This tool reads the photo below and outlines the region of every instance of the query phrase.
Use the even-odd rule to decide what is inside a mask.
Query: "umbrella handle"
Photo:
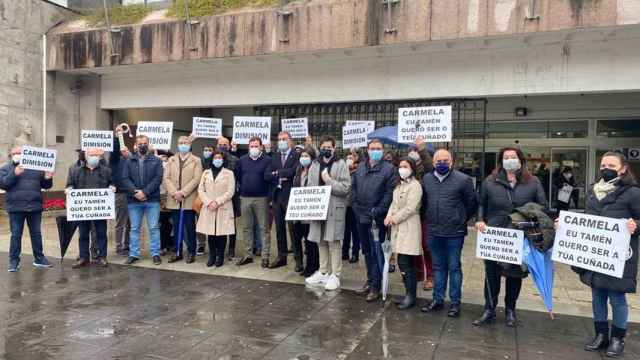
[[[551,320],[555,320],[555,317],[552,311],[549,311],[549,315],[551,319]]]

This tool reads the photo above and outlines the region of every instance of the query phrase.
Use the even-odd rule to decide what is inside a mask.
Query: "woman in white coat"
[[[235,233],[234,214],[232,200],[236,188],[234,173],[230,170],[224,167],[225,163],[225,153],[215,150],[210,168],[203,173],[198,189],[198,194],[203,204],[199,216],[196,231],[206,235],[209,248],[209,259],[207,263],[207,267],[215,266],[218,267],[222,266],[224,262],[224,253],[227,236]]]
[[[401,301],[397,302],[397,308],[403,310],[415,306],[416,298],[417,276],[415,266],[416,257],[422,255],[420,210],[422,195],[422,187],[419,181],[415,179],[416,167],[415,161],[409,158],[405,158],[400,161],[398,169],[400,178],[393,192],[393,199],[384,222],[385,226],[391,227],[391,242],[393,253],[397,254],[397,260],[403,279],[407,295]]]

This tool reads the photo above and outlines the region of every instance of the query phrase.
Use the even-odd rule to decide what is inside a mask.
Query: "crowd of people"
[[[434,288],[432,299],[419,309],[424,312],[443,312],[448,288],[449,306],[446,310],[449,317],[458,317],[461,311],[462,281],[461,253],[471,220],[476,217],[475,229],[485,231],[486,227],[511,227],[514,213],[533,212],[537,218],[546,219],[546,199],[541,181],[527,171],[525,155],[517,148],[505,148],[500,151],[496,168],[483,182],[480,192],[476,192],[472,178],[456,169],[454,156],[448,149],[438,149],[431,155],[420,136],[401,159],[388,151],[380,139],[371,139],[363,152],[351,151],[340,157],[334,137],[323,136],[315,147],[311,138],[298,145],[287,132],[279,132],[276,150],[257,137],[249,140],[247,154],[240,154],[236,145],[221,136],[214,145],[205,147],[201,158],[192,153],[192,137],[183,136],[178,139],[177,153],[152,150],[147,136],[137,136],[133,149],[121,148],[116,140],[108,163],[100,149],[91,149],[79,153],[79,160],[69,171],[66,189],[111,188],[116,194],[115,242],[117,254],[127,256],[126,265],[139,261],[142,220],[146,218],[149,235],[149,249],[154,265],[162,264],[162,255],[169,252],[169,262],[184,261],[190,264],[208,248],[208,267],[220,267],[229,259],[234,259],[237,266],[246,266],[259,256],[262,269],[286,267],[291,246],[296,272],[303,276],[308,286],[320,286],[329,291],[339,289],[344,260],[356,264],[362,251],[366,267],[366,281],[358,291],[368,303],[381,299],[384,258],[382,244],[389,241],[405,287],[405,296],[395,302],[400,310],[415,307],[418,282],[422,280],[424,289]],[[625,293],[636,292],[638,232],[635,220],[640,219],[640,190],[625,158],[611,151],[602,157],[599,181],[589,188],[586,203],[586,213],[626,219],[631,236],[631,250],[622,279],[576,268],[581,281],[592,288],[595,338],[584,347],[590,351],[605,349],[608,356],[622,355],[628,315]],[[17,271],[20,264],[20,247],[25,220],[29,226],[35,267],[51,267],[43,253],[41,231],[42,189],[51,189],[53,174],[23,169],[20,163],[21,147],[12,148],[10,161],[0,169],[0,188],[6,191],[6,209],[10,216],[11,235],[9,272]],[[485,311],[473,324],[481,327],[495,321],[502,276],[506,278],[505,299],[505,325],[517,327],[516,305],[526,270],[519,266],[485,260]],[[331,193],[326,221],[286,221],[286,215],[291,189],[308,186],[331,186]],[[72,267],[107,266],[107,220],[81,221],[79,247],[81,253]],[[275,225],[277,255],[271,257],[271,223]],[[244,242],[236,259],[236,234],[242,232]],[[609,332],[607,300],[612,304],[613,324]],[[95,243],[95,256],[90,247],[90,237]],[[549,230],[553,232],[553,221],[548,218]]]

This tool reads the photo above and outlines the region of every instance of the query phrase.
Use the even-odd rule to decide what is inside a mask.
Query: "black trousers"
[[[405,288],[408,295],[416,296],[417,286],[417,273],[415,265],[416,260],[417,256],[402,254],[397,254],[397,263],[401,273],[403,277]]]
[[[292,228],[293,235],[292,236],[292,246],[295,260],[297,265],[298,263],[303,264],[303,241],[306,241],[308,236],[309,232],[310,225],[299,222],[290,223],[290,228]]]
[[[161,249],[168,249],[170,250],[175,248],[175,243],[173,239],[172,233],[173,227],[171,221],[171,212],[167,211],[160,211],[160,219],[159,217],[161,240]]]
[[[223,259],[227,240],[227,235],[219,236],[211,235],[207,235],[207,239],[209,248],[209,258],[214,260],[219,257]]]
[[[360,239],[358,233],[358,226],[357,219],[353,211],[352,207],[347,207],[346,212],[345,223],[345,227],[344,238],[342,248],[342,253],[343,257],[348,257],[351,244],[354,246],[351,249],[351,255],[355,257],[359,256],[360,250]]]
[[[286,220],[285,220],[287,208],[287,203],[286,199],[278,198],[273,202],[272,207],[274,216],[274,220],[276,228],[277,246],[278,254],[278,258],[285,258],[286,260],[288,250],[287,243],[287,231]]]
[[[502,267],[497,262],[485,260],[485,276],[486,278],[484,287],[485,301],[485,309],[490,310],[495,310],[500,292],[501,282],[501,275]],[[506,277],[505,302],[505,309],[515,310],[517,301],[522,287],[522,278],[518,277]]]

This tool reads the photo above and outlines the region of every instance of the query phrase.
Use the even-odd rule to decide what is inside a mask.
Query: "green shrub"
[[[256,8],[260,8],[276,6],[280,4],[280,0],[188,0],[189,8],[189,13],[191,17],[197,17],[221,14],[233,10],[247,7]],[[185,13],[185,0],[173,0],[173,3],[168,12],[168,16],[182,19],[186,18]]]
[[[141,21],[152,11],[151,7],[140,4],[136,4],[132,5],[114,5],[108,9],[109,19],[112,25],[134,24]],[[91,26],[102,26],[106,25],[106,20],[104,10],[103,8],[96,9],[86,12],[81,15],[81,19],[85,20]]]

